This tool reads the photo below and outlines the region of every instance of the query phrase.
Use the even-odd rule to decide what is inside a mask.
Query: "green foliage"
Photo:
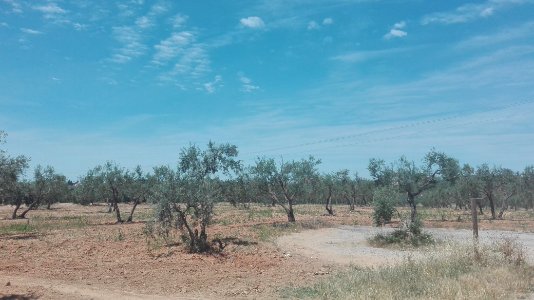
[[[423,192],[432,189],[439,183],[444,181],[454,183],[460,174],[460,168],[457,160],[449,157],[443,153],[432,150],[424,157],[422,165],[418,166],[412,161],[403,156],[394,163],[388,166],[383,160],[371,159],[368,168],[371,175],[378,186],[395,186],[400,192],[407,194],[407,201],[412,210],[411,218],[413,222],[417,218],[416,211],[417,204],[415,199]]]
[[[418,247],[422,246],[431,245],[435,243],[433,236],[429,234],[422,231],[422,223],[418,218],[414,221],[409,221],[408,224],[389,233],[384,234],[380,233],[368,239],[370,244],[376,247]]]
[[[29,158],[22,156],[12,157],[8,155],[6,151],[0,148],[0,202],[4,204],[20,205],[23,200],[20,195],[21,191],[21,187],[19,186],[20,180],[26,169],[28,168]],[[4,131],[0,130],[0,145],[4,143],[7,135]]]
[[[258,158],[255,165],[250,169],[256,183],[257,183],[259,192],[266,197],[270,198],[273,204],[277,204],[283,207],[287,214],[289,222],[295,222],[295,219],[293,207],[299,199],[303,200],[312,198],[313,187],[319,180],[319,174],[317,168],[321,161],[311,156],[307,159],[296,161],[282,162],[278,165],[274,159]]]
[[[180,154],[179,168],[175,171],[168,167],[154,168],[154,184],[151,199],[157,203],[156,218],[161,227],[165,228],[167,236],[174,228],[181,230],[181,240],[187,244],[190,252],[204,252],[213,250],[207,238],[207,228],[212,220],[214,203],[224,198],[223,188],[219,175],[230,179],[241,170],[241,165],[237,158],[237,148],[229,144],[216,145],[210,141],[206,150],[202,150],[196,146],[192,145],[183,149]]]
[[[390,222],[396,209],[395,206],[397,203],[398,193],[393,189],[388,187],[384,187],[375,191],[373,197],[373,209],[374,207],[373,216],[373,221],[376,226],[381,226],[385,224]]]

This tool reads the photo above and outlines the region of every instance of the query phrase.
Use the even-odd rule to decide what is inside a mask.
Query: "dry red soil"
[[[164,299],[279,298],[281,288],[292,285],[308,285],[321,277],[338,270],[342,270],[345,266],[291,252],[270,240],[264,241],[259,231],[252,228],[262,223],[271,228],[273,222],[284,222],[284,216],[278,211],[267,217],[255,216],[244,210],[233,210],[226,207],[215,218],[216,224],[210,227],[208,232],[211,237],[231,238],[222,254],[189,254],[180,243],[170,246],[156,245],[152,239],[149,243],[144,233],[145,222],[126,224],[114,224],[113,219],[104,206],[81,206],[69,204],[62,204],[50,211],[40,210],[29,213],[30,224],[43,227],[24,233],[4,231],[0,236],[0,299],[32,299]],[[296,216],[306,226],[370,225],[369,209],[362,209],[356,213],[342,213],[335,217],[323,216],[318,206],[305,215]],[[522,219],[521,226],[517,226],[517,221],[481,222],[481,229],[494,227],[502,229],[534,229],[534,221]],[[0,229],[29,221],[25,220],[9,220],[11,207],[0,206]],[[443,227],[468,227],[469,223],[452,221],[438,223]],[[142,205],[136,215],[143,219],[150,215],[150,207]],[[290,228],[287,233],[296,230]]]

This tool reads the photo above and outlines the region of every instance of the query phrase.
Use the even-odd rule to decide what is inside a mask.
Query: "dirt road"
[[[367,238],[379,232],[392,231],[388,228],[384,229],[372,227],[356,226],[342,226],[337,228],[329,228],[302,232],[284,236],[277,240],[277,245],[289,256],[298,255],[313,259],[319,262],[338,264],[352,264],[369,267],[376,266],[398,262],[408,255],[415,257],[423,255],[421,252],[386,249],[368,246]],[[516,239],[524,246],[530,263],[534,263],[534,233],[522,233],[507,231],[485,230],[480,232],[480,242],[487,244],[497,242],[506,237]],[[449,240],[468,243],[472,241],[472,232],[468,230],[456,229],[427,229],[437,240]]]

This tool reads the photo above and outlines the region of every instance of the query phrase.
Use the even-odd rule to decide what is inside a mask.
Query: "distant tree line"
[[[252,202],[281,207],[287,215],[288,222],[296,222],[296,205],[304,203],[324,205],[326,214],[335,215],[334,207],[344,204],[349,211],[355,211],[356,207],[373,205],[375,193],[389,199],[397,199],[396,205],[406,205],[410,207],[412,220],[417,219],[417,208],[422,205],[426,207],[450,207],[458,209],[470,209],[471,199],[475,198],[481,214],[488,209],[492,219],[502,218],[508,209],[534,209],[534,166],[528,166],[521,172],[515,172],[509,169],[484,164],[475,168],[467,164],[461,166],[457,160],[432,149],[419,164],[403,156],[392,162],[374,158],[370,160],[368,168],[371,178],[363,178],[347,169],[323,174],[318,169],[321,161],[313,157],[288,161],[264,157],[258,157],[253,165],[246,166],[239,160],[237,146],[228,144],[217,144],[210,142],[204,150],[193,144],[181,150],[176,166],[157,166],[150,172],[145,172],[139,166],[130,171],[112,162],[107,162],[90,170],[76,182],[70,181],[51,167],[36,166],[30,179],[23,179],[28,168],[29,158],[22,156],[13,157],[0,147],[0,203],[13,206],[12,218],[25,218],[31,210],[43,207],[50,209],[55,202],[72,202],[86,205],[107,202],[109,212],[114,214],[117,223],[133,222],[135,209],[139,203],[154,203],[156,208],[156,220],[162,224],[179,229],[184,233],[192,251],[202,251],[209,248],[206,229],[212,219],[214,203],[225,202],[247,208]],[[119,203],[128,203],[132,206],[127,214],[120,211]],[[0,145],[4,143],[6,134],[0,130]],[[384,196],[384,188],[392,195]]]

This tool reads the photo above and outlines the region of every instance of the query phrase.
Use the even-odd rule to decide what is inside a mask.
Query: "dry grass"
[[[339,273],[310,287],[289,288],[281,291],[281,296],[292,298],[334,299],[513,299],[517,297],[534,291],[534,268],[526,265],[523,261],[518,260],[522,252],[520,246],[506,240],[501,243],[490,248],[479,249],[476,256],[472,248],[456,245],[450,245],[439,251],[431,253],[423,260],[414,260],[407,257],[403,264],[375,269],[352,268],[348,271]]]

